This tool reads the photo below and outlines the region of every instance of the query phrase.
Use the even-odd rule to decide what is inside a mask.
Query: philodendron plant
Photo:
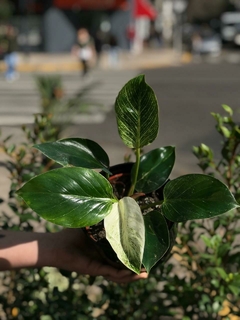
[[[126,146],[133,150],[135,158],[131,173],[131,185],[127,195],[119,199],[114,192],[111,182],[111,169],[107,153],[94,141],[80,138],[71,138],[35,145],[42,153],[62,166],[37,176],[28,181],[17,193],[29,206],[43,218],[58,225],[70,228],[82,228],[95,225],[103,220],[106,237],[118,258],[125,266],[136,273],[140,273],[141,267],[144,266],[148,272],[162,258],[169,248],[170,244],[170,237],[168,227],[169,220],[176,223],[194,219],[210,218],[224,213],[239,206],[226,185],[211,176],[200,174],[187,174],[172,180],[168,180],[175,161],[175,150],[173,146],[160,147],[142,155],[141,151],[143,147],[153,142],[157,136],[159,124],[158,105],[156,97],[151,87],[146,84],[144,75],[139,75],[128,82],[121,90],[116,98],[115,109],[119,135]],[[163,200],[153,197],[149,203],[143,203],[138,200],[145,195],[154,194],[161,186],[163,190]],[[96,169],[102,170],[104,174],[99,173]]]

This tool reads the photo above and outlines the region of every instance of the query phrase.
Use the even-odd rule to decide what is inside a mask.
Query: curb
[[[141,69],[149,69],[176,66],[189,63],[192,61],[192,55],[188,53],[184,53],[179,57],[171,50],[166,50],[147,50],[140,55],[132,55],[128,53],[121,53],[119,57],[119,65],[116,69],[128,70]],[[33,53],[26,56],[23,54],[19,53],[19,62],[17,66],[17,71],[22,73],[39,72],[49,73],[56,72],[75,72],[81,70],[81,65],[76,59],[69,54],[51,54]],[[115,69],[109,66],[107,53],[104,53],[101,58],[100,68],[104,70],[109,69]],[[4,72],[6,68],[4,61],[0,61],[0,72]]]
[[[29,61],[25,61],[28,59],[22,59],[22,56],[16,68],[18,72],[24,73],[37,72],[66,72],[77,71],[81,69],[80,65],[78,61],[53,61],[53,58],[49,59],[49,61],[43,61],[40,58],[38,62],[36,59],[30,59]],[[6,66],[4,62],[5,61],[0,61],[0,72],[4,72],[6,70]]]

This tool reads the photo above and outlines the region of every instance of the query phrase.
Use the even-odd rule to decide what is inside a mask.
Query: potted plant
[[[101,238],[110,245],[121,264],[139,274],[143,265],[149,273],[154,265],[166,258],[166,254],[170,251],[175,235],[174,231],[177,223],[195,219],[210,218],[224,213],[239,206],[227,186],[215,178],[204,174],[187,174],[172,180],[169,179],[175,160],[175,148],[171,146],[161,147],[142,154],[142,148],[154,141],[158,134],[159,120],[157,99],[151,87],[146,84],[144,75],[139,75],[128,82],[121,90],[116,98],[115,109],[119,134],[122,140],[135,153],[135,162],[116,166],[110,167],[108,155],[97,143],[91,140],[79,138],[71,138],[35,145],[42,153],[62,166],[37,176],[28,181],[17,193],[27,204],[43,218],[58,225],[70,228],[85,228],[96,242]]]

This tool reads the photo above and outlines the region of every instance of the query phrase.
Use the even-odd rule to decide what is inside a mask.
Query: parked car
[[[215,34],[215,35],[203,37],[199,36],[195,36],[192,41],[192,49],[193,53],[198,54],[207,54],[214,55],[216,56],[221,54],[222,47],[222,43],[221,39],[219,35]]]
[[[218,33],[207,24],[199,25],[189,24],[185,24],[183,30],[183,40],[185,48],[194,54],[199,55],[213,55],[217,56],[221,54],[222,46],[222,40],[220,34]]]

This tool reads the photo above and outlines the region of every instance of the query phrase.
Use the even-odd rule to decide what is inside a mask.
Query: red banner
[[[146,17],[152,20],[153,20],[157,17],[157,13],[155,9],[152,5],[151,3],[146,0],[135,0],[134,12],[134,16],[137,18],[138,17]]]
[[[128,5],[127,0],[54,0],[54,6],[59,8],[62,9],[71,9],[96,10],[100,10],[121,9],[127,9]]]

